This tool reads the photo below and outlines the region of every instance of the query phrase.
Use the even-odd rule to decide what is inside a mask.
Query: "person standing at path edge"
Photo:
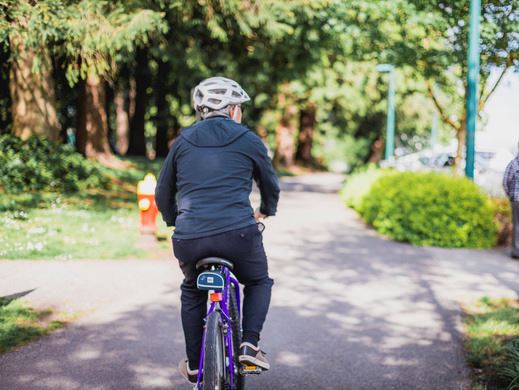
[[[519,150],[517,155],[508,165],[505,171],[503,182],[504,189],[511,202],[513,219],[512,246],[511,257],[514,258],[519,259]]]
[[[203,335],[203,322],[207,309],[207,292],[198,290],[196,284],[198,274],[195,266],[197,261],[203,258],[213,256],[229,259],[234,263],[233,273],[244,286],[243,319],[243,342],[240,346],[239,361],[267,370],[271,367],[257,344],[269,307],[273,282],[268,273],[267,260],[262,241],[262,235],[255,223],[260,219],[275,215],[280,191],[278,181],[266,148],[260,138],[241,124],[242,112],[241,104],[251,100],[238,83],[224,77],[213,77],[203,81],[195,87],[192,98],[193,106],[201,120],[190,127],[183,129],[171,148],[160,173],[156,189],[156,203],[167,226],[175,226],[173,241],[173,250],[184,276],[181,288],[181,314],[186,346],[187,358],[179,362],[179,372],[191,383],[196,383]],[[261,206],[254,211],[249,200],[253,179],[257,183],[261,196]]]

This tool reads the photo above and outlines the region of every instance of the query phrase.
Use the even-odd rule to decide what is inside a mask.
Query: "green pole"
[[[478,102],[477,95],[477,87],[479,71],[479,63],[480,59],[479,46],[480,29],[479,25],[481,0],[471,0],[470,5],[470,29],[469,38],[468,61],[468,71],[467,78],[468,86],[466,106],[467,115],[466,118],[466,129],[467,133],[466,142],[466,161],[465,172],[466,176],[472,179],[474,178],[475,141],[475,136],[477,113],[477,106]]]
[[[386,135],[385,160],[392,158],[394,155],[395,122],[395,99],[396,81],[395,70],[394,65],[390,64],[380,64],[375,68],[380,72],[389,72],[388,104],[387,114]]]
[[[389,73],[389,84],[388,99],[387,122],[387,135],[385,155],[386,161],[394,156],[394,149],[395,127],[395,83],[396,85],[394,66]]]

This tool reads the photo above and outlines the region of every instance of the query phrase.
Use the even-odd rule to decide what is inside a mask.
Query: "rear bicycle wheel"
[[[239,350],[242,339],[241,319],[239,313],[239,306],[240,302],[238,302],[235,289],[240,287],[233,284],[230,285],[229,292],[229,313],[231,320],[232,335],[233,349],[233,364],[236,369],[234,377],[234,389],[239,390],[245,390],[245,377],[239,374],[239,370],[240,364],[238,360],[239,354]]]
[[[223,336],[222,322],[220,313],[217,310],[211,313],[207,319],[205,332],[206,332],[204,351],[202,387],[202,390],[223,390],[225,371],[225,358]]]

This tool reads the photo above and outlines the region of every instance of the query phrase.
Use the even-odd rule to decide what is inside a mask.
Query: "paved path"
[[[270,271],[275,283],[272,305],[263,335],[263,348],[267,351],[273,367],[271,371],[249,380],[249,389],[470,389],[469,374],[463,358],[459,303],[472,300],[482,295],[515,296],[519,293],[519,262],[510,261],[503,252],[495,251],[453,250],[415,247],[386,240],[364,226],[353,212],[345,208],[333,191],[341,179],[332,175],[314,175],[290,179],[285,184],[278,216],[267,221],[265,244],[269,253]],[[33,290],[24,297],[37,305],[52,305],[85,314],[77,321],[64,329],[16,351],[0,357],[0,390],[45,389],[188,389],[176,372],[176,364],[183,355],[183,340],[179,321],[178,287],[181,277],[174,260],[155,261],[84,261],[0,262],[0,296]]]

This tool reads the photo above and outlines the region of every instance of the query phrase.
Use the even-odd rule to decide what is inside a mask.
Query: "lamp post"
[[[474,178],[475,141],[475,135],[478,98],[477,97],[477,87],[479,71],[480,52],[479,49],[480,25],[481,0],[471,0],[470,5],[470,27],[469,38],[468,61],[468,68],[467,77],[468,85],[466,107],[467,114],[466,117],[466,129],[467,133],[466,140],[466,161],[465,172],[466,176],[472,179]]]
[[[395,69],[394,65],[390,64],[380,64],[376,66],[376,71],[384,73],[389,73],[389,81],[388,96],[387,98],[388,102],[387,115],[386,136],[386,140],[385,159],[387,160],[393,157],[394,153],[395,120],[395,108],[394,104],[396,83],[395,76]]]

